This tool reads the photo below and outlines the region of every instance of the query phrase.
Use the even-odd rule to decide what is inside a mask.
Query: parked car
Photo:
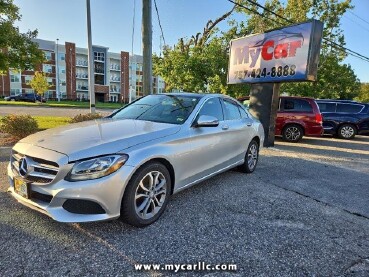
[[[112,219],[120,217],[129,224],[141,227],[152,223],[158,219],[163,212],[171,195],[235,166],[245,173],[252,173],[257,166],[259,150],[264,140],[264,131],[260,122],[252,117],[241,104],[227,96],[216,94],[203,94],[181,93],[150,95],[139,99],[115,112],[105,119],[74,124],[37,133],[23,139],[14,146],[8,168],[10,183],[9,191],[21,203],[44,213],[60,222],[86,222]]]
[[[9,101],[16,101],[33,102],[46,102],[45,98],[44,98],[37,94],[33,93],[23,93],[25,94],[20,94],[12,96],[8,96],[4,98],[4,100]]]
[[[282,96],[279,100],[279,105],[277,113],[275,133],[276,136],[282,136],[284,140],[291,142],[297,142],[301,140],[303,136],[320,136],[323,134],[322,117],[317,104],[313,98],[304,97]],[[250,96],[245,96],[237,99],[246,106],[249,105]]]
[[[322,117],[318,106],[316,102],[313,98],[303,97],[285,96],[281,97],[277,114],[275,135],[281,135],[284,140],[291,142],[297,142],[301,140],[303,136],[320,136],[323,134]]]
[[[369,104],[366,104],[353,101],[345,100],[317,100],[317,102],[323,115],[323,125],[325,134],[337,135],[339,137],[343,139],[352,139],[358,134],[369,134]]]

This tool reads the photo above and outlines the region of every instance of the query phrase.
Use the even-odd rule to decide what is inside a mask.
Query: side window
[[[241,115],[242,118],[248,118],[249,117],[246,111],[241,107],[239,107],[239,108]]]
[[[214,116],[215,117],[220,121],[223,121],[223,113],[220,101],[219,102],[219,98],[211,98],[206,101],[199,112],[199,116],[202,115]]]
[[[285,99],[284,102],[283,107],[285,111],[292,111],[307,112],[311,112],[313,111],[312,107],[308,101],[301,99]]]
[[[289,99],[284,99],[283,104],[283,110],[287,111],[290,110],[294,110],[295,104],[294,106],[294,101]]]
[[[335,112],[336,110],[336,103],[323,102],[319,102],[318,105],[321,112]]]
[[[362,110],[364,106],[355,104],[339,104],[341,103],[337,104],[337,112],[346,113],[358,113]]]
[[[239,108],[237,104],[235,103],[233,103],[228,100],[223,100],[225,111],[225,120],[232,120],[241,119],[241,116]]]

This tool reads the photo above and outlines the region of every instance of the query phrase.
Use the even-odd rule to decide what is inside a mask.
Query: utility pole
[[[90,0],[86,0],[87,8],[87,25],[88,45],[88,76],[90,100],[90,113],[95,113],[95,101],[94,82],[94,59],[92,46],[91,25],[91,19],[90,4]]]
[[[142,0],[142,33],[143,55],[143,94],[145,95],[153,93],[152,76],[152,0]]]
[[[57,40],[56,49],[56,91],[58,102],[60,102],[60,97],[59,80],[59,66],[58,62],[59,58],[58,56],[59,48],[59,43],[58,45],[59,40],[57,37],[56,42]]]

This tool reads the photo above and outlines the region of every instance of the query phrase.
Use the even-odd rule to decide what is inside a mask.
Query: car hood
[[[89,121],[46,130],[29,136],[21,140],[20,143],[25,143],[48,149],[67,155],[70,162],[77,160],[101,155],[117,153],[130,147],[146,142],[174,134],[180,130],[180,126],[178,125],[137,120],[127,119],[113,120],[115,119],[104,119],[102,120]]]

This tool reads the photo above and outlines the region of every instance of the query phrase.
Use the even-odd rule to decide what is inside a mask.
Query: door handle
[[[252,123],[248,122],[247,125],[248,127],[252,126]]]
[[[227,125],[223,125],[222,128],[222,130],[228,130],[229,128],[229,126]]]

